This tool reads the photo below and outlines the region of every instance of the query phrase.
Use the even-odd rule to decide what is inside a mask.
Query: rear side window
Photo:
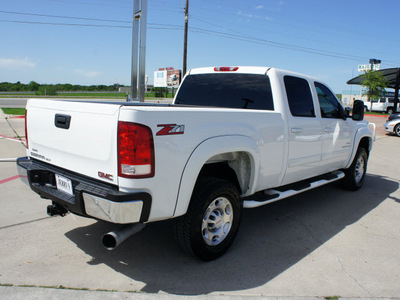
[[[187,77],[183,82],[174,104],[233,108],[268,110],[274,110],[273,101],[269,77],[265,75],[245,74],[207,74],[191,75]]]
[[[290,76],[284,76],[284,81],[285,87],[290,109],[292,115],[298,117],[315,117],[315,113],[311,91],[307,80],[301,78]]]

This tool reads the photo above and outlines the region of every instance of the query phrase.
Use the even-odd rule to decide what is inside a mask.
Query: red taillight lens
[[[144,125],[126,122],[118,122],[118,173],[120,177],[131,178],[144,178],[153,177],[155,172],[154,159],[154,150],[153,135],[151,129]]]
[[[214,71],[224,71],[222,72],[231,71],[236,71],[240,68],[236,67],[216,67],[215,66]]]
[[[28,138],[27,123],[27,109],[25,112],[25,134],[26,144],[26,148],[29,149]]]

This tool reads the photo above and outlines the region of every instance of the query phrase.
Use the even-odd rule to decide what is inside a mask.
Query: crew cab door
[[[289,128],[288,137],[288,158],[286,171],[282,184],[287,184],[318,175],[321,158],[322,139],[321,138],[321,126],[320,119],[316,117],[315,110],[316,103],[314,103],[309,82],[303,78],[291,76],[284,76],[283,80],[286,92],[289,110],[287,115]]]
[[[344,119],[345,114],[343,108],[329,88],[319,82],[315,82],[314,84],[318,98],[321,116],[322,134],[322,149],[321,172],[323,173],[328,172],[342,168],[346,165],[350,157],[353,132],[353,128],[351,119]]]

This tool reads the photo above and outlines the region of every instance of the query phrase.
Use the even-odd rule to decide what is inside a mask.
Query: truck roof
[[[281,69],[269,67],[261,66],[216,66],[214,67],[209,67],[195,68],[188,71],[187,75],[209,74],[216,73],[229,73],[250,74],[254,74],[265,75],[269,72],[276,72],[274,73],[289,75],[294,76],[298,76],[316,81],[321,81],[311,76]]]
[[[218,67],[209,67],[197,68],[191,69],[188,73],[188,75],[204,74],[213,73],[227,72],[236,73],[245,73],[256,74],[265,75],[271,67],[247,66],[220,66]]]

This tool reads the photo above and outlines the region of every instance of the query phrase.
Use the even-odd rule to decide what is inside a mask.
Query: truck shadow
[[[240,231],[230,251],[217,260],[205,263],[187,255],[179,249],[173,237],[171,221],[150,224],[141,232],[131,237],[114,251],[107,251],[100,244],[101,235],[116,227],[111,224],[98,222],[86,227],[78,228],[66,233],[67,237],[86,253],[94,258],[88,264],[104,264],[135,281],[143,282],[145,285],[141,291],[151,293],[162,291],[167,293],[192,295],[205,294],[217,291],[233,291],[255,288],[265,284],[301,260],[350,225],[356,222],[375,208],[399,188],[399,183],[382,176],[368,174],[363,188],[356,192],[348,192],[331,185],[307,192],[288,199],[255,209],[244,210]],[[400,201],[391,197],[392,201]]]

